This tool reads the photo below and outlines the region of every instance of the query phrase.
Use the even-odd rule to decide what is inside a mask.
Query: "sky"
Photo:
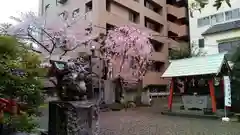
[[[38,11],[38,6],[39,0],[1,0],[0,9],[0,23],[10,22],[11,24],[12,20],[8,18],[11,16],[18,16],[19,13],[24,12],[32,11],[37,13]]]

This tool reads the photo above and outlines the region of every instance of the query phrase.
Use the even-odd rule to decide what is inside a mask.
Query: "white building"
[[[215,1],[213,0],[209,0],[209,4],[203,9],[202,9],[201,13],[198,11],[194,11],[192,19],[190,16],[190,40],[192,44],[198,48],[199,48],[208,55],[231,50],[239,44],[240,44],[240,6],[239,4],[240,0],[231,0],[231,7],[230,7],[224,2],[221,7],[217,10],[213,5]]]

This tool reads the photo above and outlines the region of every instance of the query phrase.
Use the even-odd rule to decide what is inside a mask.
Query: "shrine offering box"
[[[206,95],[185,95],[181,97],[183,98],[182,99],[184,106],[185,110],[186,109],[194,108],[203,109],[201,110],[211,108],[211,100],[210,96]]]

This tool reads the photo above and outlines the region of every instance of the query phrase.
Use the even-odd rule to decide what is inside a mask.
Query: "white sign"
[[[231,107],[231,87],[230,80],[229,76],[225,76],[223,77],[224,83],[224,100],[225,106],[230,107]]]

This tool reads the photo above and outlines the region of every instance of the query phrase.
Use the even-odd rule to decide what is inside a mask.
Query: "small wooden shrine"
[[[216,113],[217,109],[224,109],[224,89],[223,76],[229,76],[230,72],[230,68],[226,59],[225,58],[225,53],[218,54],[205,56],[203,56],[171,61],[169,66],[162,76],[162,77],[167,78],[171,78],[170,93],[168,101],[168,111],[172,111],[173,93],[180,93],[185,110],[191,108],[196,108],[200,109],[204,111],[209,110],[213,112],[211,113]]]

